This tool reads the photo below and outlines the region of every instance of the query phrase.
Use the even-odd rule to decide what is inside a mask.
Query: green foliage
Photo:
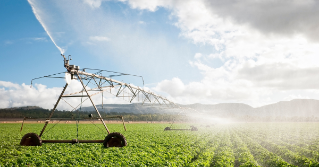
[[[189,120],[189,117],[188,117],[184,115],[170,114],[161,114],[157,113],[153,114],[144,114],[142,113],[138,114],[122,112],[114,112],[118,110],[110,110],[112,111],[104,112],[105,111],[100,112],[101,116],[104,118],[108,116],[115,116],[122,115],[125,121],[182,121],[184,122]],[[40,118],[44,119],[49,117],[51,111],[46,109],[40,108],[33,108],[29,109],[21,108],[9,108],[5,109],[0,109],[0,118],[21,118],[22,121],[24,117],[35,119]],[[97,117],[97,115],[95,111],[82,111],[78,112],[76,110],[75,112],[63,111],[55,110],[54,114],[54,118],[69,118],[67,119],[76,118],[88,118],[88,115],[91,114],[96,117]]]
[[[317,123],[305,123],[291,124],[287,123],[273,124],[256,123],[219,125],[207,128],[204,126],[196,125],[200,131],[163,131],[169,124],[126,124],[127,131],[124,130],[121,124],[109,124],[107,125],[111,132],[120,132],[127,138],[128,146],[121,148],[104,148],[102,144],[87,144],[83,143],[77,144],[70,144],[46,143],[41,146],[35,147],[28,147],[19,145],[21,139],[24,134],[32,132],[39,133],[44,124],[32,124],[26,123],[21,133],[19,132],[21,124],[0,124],[0,166],[237,166],[245,167],[266,166],[318,166],[318,159],[319,127]],[[63,139],[68,140],[76,138],[77,134],[76,124],[58,124],[53,128],[53,124],[48,125],[47,130],[42,137],[42,139]],[[80,124],[79,127],[78,139],[82,140],[86,139],[99,140],[104,139],[107,134],[102,124],[95,125],[91,124]],[[189,128],[189,124],[177,124],[172,128]]]

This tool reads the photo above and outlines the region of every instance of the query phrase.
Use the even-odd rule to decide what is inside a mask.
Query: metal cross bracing
[[[126,99],[131,103],[134,101],[140,102],[143,104],[153,104],[164,105],[169,107],[178,108],[179,106],[165,98],[152,92],[143,89],[137,86],[129,84],[119,81],[113,79],[102,75],[103,71],[111,72],[106,70],[93,69],[85,68],[81,70],[78,66],[73,65],[69,65],[70,59],[66,59],[64,55],[62,55],[64,59],[64,67],[67,69],[66,76],[71,78],[66,78],[66,80],[78,80],[81,84],[83,88],[81,91],[65,94],[64,93],[68,85],[67,82],[55,105],[48,119],[49,120],[52,116],[61,98],[65,98],[76,97],[86,98],[79,103],[76,107],[73,106],[65,100],[63,100],[73,108],[72,111],[75,111],[84,102],[89,99],[91,102],[107,132],[110,133],[92,99],[92,96],[105,92],[107,92],[121,98]],[[97,73],[90,73],[86,72],[86,69],[93,70],[97,70]],[[89,83],[90,83],[97,87],[91,88],[88,87]],[[129,74],[119,73],[115,76],[126,75],[131,75]],[[40,138],[46,127],[45,125],[42,131],[40,132]],[[91,92],[96,91],[98,92],[91,95]],[[103,96],[102,98],[102,105],[103,103]],[[84,83],[85,80],[88,83]],[[111,92],[113,88],[113,93]]]
[[[69,97],[88,97],[84,101],[88,99],[89,96],[94,96],[105,92],[111,94],[124,100],[131,103],[139,103],[143,105],[152,105],[165,106],[171,108],[181,108],[180,106],[169,100],[148,90],[132,84],[128,84],[124,82],[113,79],[111,77],[121,76],[125,75],[129,75],[139,77],[141,77],[144,85],[144,81],[142,76],[133,75],[129,74],[105,70],[85,68],[81,69],[77,66],[73,65],[69,65],[69,60],[66,59],[64,55],[62,55],[64,58],[64,65],[67,70],[68,71],[37,78],[31,80],[31,86],[33,81],[33,80],[47,77],[50,78],[60,78],[71,77],[68,79],[77,80],[82,84],[84,89],[80,91],[67,94],[64,94],[60,97],[64,98]],[[103,76],[103,71],[108,72],[116,73],[115,75]],[[83,95],[80,93],[85,93],[87,92],[92,92],[97,91],[97,93]],[[64,74],[62,73],[68,74],[64,77],[59,77],[55,75],[59,74]],[[85,72],[88,70],[95,70],[95,73],[91,73]],[[89,84],[93,84],[95,87],[90,89],[88,86]],[[71,107],[76,109],[80,104],[76,107]],[[88,81],[85,85],[84,81]]]
[[[83,83],[83,80],[88,80],[88,82],[93,82],[93,84],[97,86],[94,88],[89,89],[86,91],[99,91],[100,93],[105,92],[107,92],[116,96],[124,99],[130,102],[130,103],[135,102],[141,102],[141,104],[154,104],[165,105],[171,107],[178,107],[176,104],[169,100],[161,96],[149,91],[134,85],[115,80],[104,76],[92,73],[88,73],[84,71],[78,70],[71,70],[70,74],[74,77],[71,79],[76,79]],[[77,92],[62,96],[65,97],[75,97],[77,93],[78,94],[83,92],[84,90]]]
[[[105,147],[121,147],[126,145],[126,141],[123,135],[116,132],[110,133],[98,109],[94,103],[92,97],[99,94],[102,94],[102,109],[103,107],[103,93],[106,92],[114,95],[127,101],[131,103],[135,102],[139,103],[143,105],[150,105],[158,107],[177,108],[181,108],[180,106],[169,100],[148,90],[146,90],[137,86],[113,79],[112,77],[132,74],[127,74],[104,70],[86,68],[82,69],[78,66],[73,65],[69,65],[70,59],[62,55],[64,59],[64,66],[67,71],[42,77],[36,78],[31,81],[31,86],[33,80],[47,77],[52,78],[65,78],[67,82],[64,87],[47,120],[39,135],[33,133],[29,133],[24,136],[21,141],[20,145],[41,145],[42,142],[41,138],[61,99],[65,102],[72,108],[71,112],[77,110],[85,101],[89,99],[98,115],[98,118],[102,123],[109,135],[103,140],[94,141],[84,140],[81,141],[90,143],[95,142],[103,142]],[[65,94],[66,90],[69,85],[69,80],[78,80],[81,84],[82,87],[80,91]],[[78,105],[74,106],[69,103],[65,98],[74,98],[76,97],[81,97],[81,101]],[[56,142],[62,143],[63,142],[69,142],[74,143],[78,139],[73,139],[72,141],[66,140],[59,141],[55,140],[43,140],[43,142],[49,143]],[[115,73],[115,75],[105,76],[104,77],[103,72],[110,72]],[[55,75],[65,73],[65,77],[59,77]],[[95,70],[95,73],[90,73],[86,70]],[[135,75],[131,76],[141,77],[144,85],[144,81],[142,77]],[[94,85],[89,88],[89,84]],[[97,93],[90,93],[95,92]]]

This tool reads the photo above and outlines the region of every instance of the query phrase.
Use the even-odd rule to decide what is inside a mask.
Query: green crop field
[[[41,146],[20,146],[19,143],[24,134],[32,132],[39,133],[44,124],[25,124],[22,132],[20,133],[20,124],[7,124],[0,124],[0,166],[265,166],[269,167],[274,166],[319,166],[319,123],[240,123],[224,124],[207,127],[197,124],[199,131],[163,131],[168,124],[127,124],[127,131],[124,131],[122,124],[112,124],[108,125],[110,130],[122,133],[127,138],[128,146],[121,148],[104,148],[102,144],[57,144],[45,143]],[[42,139],[76,139],[77,131],[75,124],[58,124],[50,130],[49,129],[54,125],[49,123],[48,130],[42,137]],[[107,134],[102,125],[84,124],[79,124],[79,139],[104,139]],[[189,128],[189,124],[179,124],[172,126],[176,128]]]

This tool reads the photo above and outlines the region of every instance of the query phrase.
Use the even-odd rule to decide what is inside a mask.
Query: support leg
[[[23,128],[24,122],[26,119],[26,117],[24,117],[20,130],[20,132],[21,132]]]
[[[123,117],[122,115],[121,117],[125,131],[126,131],[126,129]]]
[[[64,88],[61,93],[55,105],[54,106],[54,107],[51,112],[49,117],[45,123],[45,124],[41,132],[40,133],[39,137],[41,137],[44,131],[48,124],[51,117],[52,117],[55,110],[60,100],[66,89],[68,85],[68,83],[67,82],[65,86],[64,87]]]
[[[77,74],[79,79],[83,87],[83,88],[88,96],[93,106],[98,114],[100,119],[108,133],[109,135],[110,133],[103,119],[95,105],[92,99],[91,98],[91,97],[88,92],[85,85],[84,84],[81,78],[77,72]]]

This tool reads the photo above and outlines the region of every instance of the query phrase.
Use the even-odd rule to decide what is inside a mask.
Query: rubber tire
[[[194,126],[192,126],[191,129],[191,131],[198,131],[198,128]]]
[[[40,146],[42,145],[42,141],[40,137],[35,133],[28,133],[26,134],[25,134],[22,138],[20,142],[20,145],[25,146]]]
[[[109,147],[122,147],[127,146],[127,142],[125,138],[122,134],[117,132],[113,132],[106,136],[103,143],[104,147],[108,148]]]
[[[170,127],[166,127],[164,130],[164,131],[171,130],[171,128]]]

